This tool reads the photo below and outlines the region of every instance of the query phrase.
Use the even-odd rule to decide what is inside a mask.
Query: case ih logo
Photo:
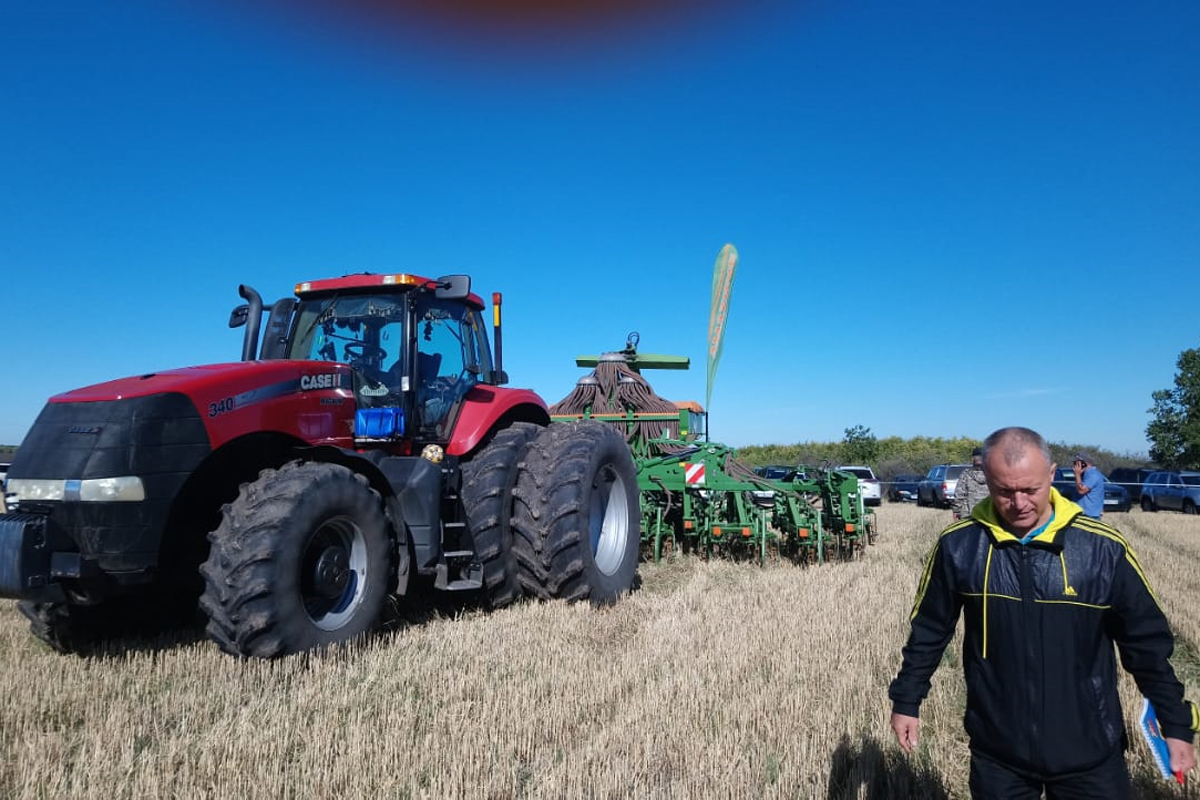
[[[340,376],[337,372],[314,375],[303,375],[300,379],[300,388],[304,391],[335,388],[340,387]]]
[[[700,485],[705,483],[705,467],[703,463],[697,464],[690,464],[684,463],[682,466],[685,472],[685,483],[688,485]]]

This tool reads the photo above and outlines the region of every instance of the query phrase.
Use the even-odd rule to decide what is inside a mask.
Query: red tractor
[[[0,516],[0,597],[17,598],[34,634],[61,651],[82,650],[101,638],[151,630],[204,611],[208,634],[224,651],[238,656],[273,657],[348,640],[374,628],[389,597],[408,595],[416,586],[476,593],[489,608],[501,607],[522,596],[610,602],[633,587],[640,543],[636,471],[628,446],[614,427],[598,422],[550,424],[546,403],[532,390],[509,388],[501,362],[500,295],[493,295],[494,352],[484,319],[484,304],[461,274],[433,280],[409,274],[360,274],[297,284],[294,295],[266,306],[253,288],[238,288],[246,303],[233,310],[230,327],[246,326],[242,361],[145,374],[67,392],[49,400],[13,458],[5,490],[10,512]]]

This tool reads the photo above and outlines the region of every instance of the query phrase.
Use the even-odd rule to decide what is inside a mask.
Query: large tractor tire
[[[221,524],[210,534],[211,552],[201,571],[207,584],[199,604],[208,617],[207,633],[223,651],[237,656],[271,658],[347,641],[372,629],[379,620],[390,578],[390,543],[387,521],[379,495],[371,489],[365,478],[338,464],[293,461],[277,470],[264,470],[255,481],[242,485],[237,499],[223,507]]]
[[[639,497],[635,466],[627,443],[614,427],[596,421],[553,423],[531,443],[514,492],[514,546],[520,571],[519,577],[526,594],[543,599],[588,600],[596,604],[611,603],[634,587],[640,548]]]
[[[25,601],[18,603],[18,609],[29,621],[30,633],[59,653],[84,655],[94,651],[104,642],[133,637],[150,637],[194,623],[196,616],[196,596],[166,590],[162,587],[154,587],[138,593],[112,598],[90,605],[55,602],[40,603]]]
[[[29,621],[30,633],[59,653],[80,653],[85,651],[99,638],[95,632],[95,626],[81,620],[82,613],[86,607],[78,606],[73,607],[65,603],[37,603],[26,601],[20,601],[17,608]]]
[[[462,481],[461,497],[468,528],[478,557],[483,565],[483,598],[487,607],[494,609],[504,607],[520,597],[522,593],[513,541],[511,518],[518,467],[524,457],[530,442],[542,431],[542,427],[531,423],[517,423],[501,430],[473,457],[462,464]]]

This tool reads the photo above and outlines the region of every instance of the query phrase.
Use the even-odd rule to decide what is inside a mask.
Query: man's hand
[[[1170,759],[1170,767],[1172,772],[1182,775],[1196,767],[1195,749],[1193,744],[1183,740],[1172,738],[1166,738]],[[893,720],[893,728],[896,725]]]
[[[891,726],[897,738],[898,743],[905,754],[909,754],[918,741],[918,733],[920,722],[918,718],[900,714],[894,712],[891,716]],[[1172,760],[1174,763],[1174,751],[1172,751]],[[1192,763],[1194,766],[1194,752],[1192,752],[1193,759]]]

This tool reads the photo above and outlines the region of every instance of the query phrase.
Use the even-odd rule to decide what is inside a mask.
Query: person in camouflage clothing
[[[969,517],[972,509],[977,503],[989,495],[989,491],[984,474],[982,464],[982,448],[976,448],[972,453],[972,466],[960,474],[955,491],[955,496],[953,508],[954,519],[959,520]]]

